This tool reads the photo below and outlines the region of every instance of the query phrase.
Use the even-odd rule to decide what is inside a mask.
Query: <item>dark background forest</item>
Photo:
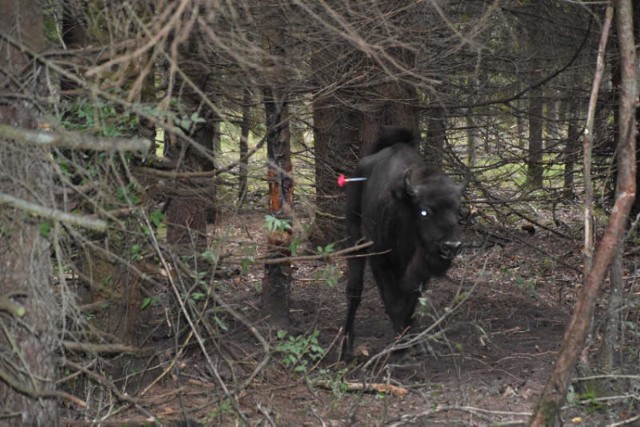
[[[124,2],[103,0],[0,0],[0,425],[563,425],[632,425],[640,422],[640,299],[636,154],[640,5],[632,1],[528,0],[357,0],[168,0]],[[446,277],[431,282],[418,305],[419,338],[430,350],[407,364],[393,364],[389,354],[398,345],[370,276],[357,320],[356,360],[339,361],[344,318],[346,262],[359,249],[348,246],[344,214],[345,189],[336,183],[340,174],[350,177],[361,155],[387,125],[408,128],[420,137],[419,151],[425,160],[466,185],[459,216],[463,248]]]

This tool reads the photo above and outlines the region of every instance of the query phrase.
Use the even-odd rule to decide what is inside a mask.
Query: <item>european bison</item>
[[[354,177],[366,177],[367,181],[347,183],[346,216],[350,242],[352,246],[364,238],[375,242],[367,251],[369,255],[350,258],[348,265],[347,290],[348,308],[345,331],[346,339],[343,349],[343,358],[348,359],[352,357],[354,337],[353,328],[356,311],[361,299],[365,261],[367,257],[387,313],[392,321],[395,333],[400,334],[412,325],[414,312],[419,295],[431,277],[444,275],[462,246],[457,234],[457,211],[460,203],[462,188],[441,171],[426,165],[417,149],[417,139],[409,129],[387,128],[359,162]]]

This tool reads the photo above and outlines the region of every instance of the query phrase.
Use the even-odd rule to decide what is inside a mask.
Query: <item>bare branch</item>
[[[37,216],[78,226],[102,232],[106,230],[107,226],[105,221],[71,214],[51,208],[47,208],[37,204],[6,194],[0,193],[0,205],[6,204]]]
[[[135,151],[144,152],[149,151],[151,145],[151,141],[141,138],[106,138],[84,133],[60,131],[54,132],[37,131],[19,128],[7,125],[0,124],[0,137],[38,146],[54,146],[58,147],[82,150],[105,151]]]

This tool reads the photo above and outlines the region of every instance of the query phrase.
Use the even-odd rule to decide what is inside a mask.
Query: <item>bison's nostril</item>
[[[442,243],[441,248],[441,253],[449,257],[453,257],[457,255],[459,253],[462,243],[459,241],[447,241]]]

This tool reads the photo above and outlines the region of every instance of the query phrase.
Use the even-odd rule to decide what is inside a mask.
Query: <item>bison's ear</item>
[[[393,192],[394,196],[399,199],[406,200],[413,200],[417,197],[417,193],[415,189],[411,183],[411,168],[408,168],[404,173],[402,182],[400,188],[396,188]]]

